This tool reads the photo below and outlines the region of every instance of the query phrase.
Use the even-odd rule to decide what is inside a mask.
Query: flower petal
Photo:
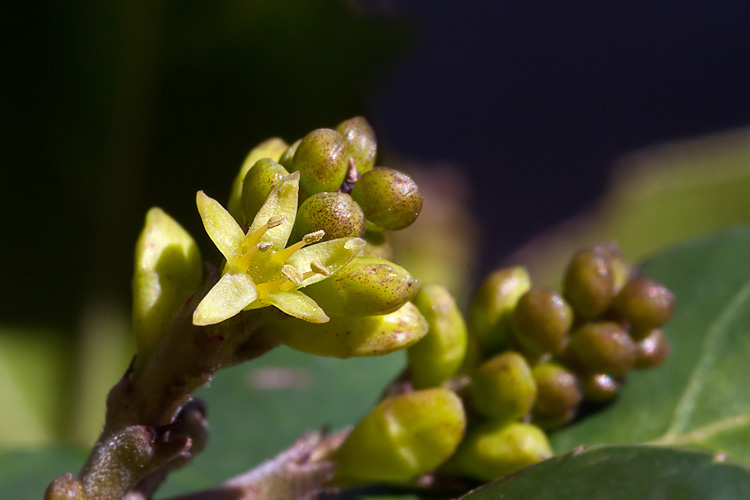
[[[263,297],[263,301],[272,304],[287,314],[311,323],[325,323],[330,319],[315,301],[300,291],[293,290],[288,292],[277,291],[268,293]]]
[[[311,263],[315,261],[327,268],[330,273],[334,273],[347,264],[360,253],[365,244],[364,240],[360,238],[341,238],[328,241],[322,242],[302,248],[287,259],[286,263],[293,266],[303,274],[311,269]],[[315,274],[302,282],[298,287],[299,288],[318,282],[328,277],[321,274]]]
[[[258,294],[255,284],[247,274],[239,272],[227,272],[206,295],[197,307],[193,315],[193,324],[200,326],[215,324],[230,318],[236,315],[257,298]]]
[[[273,242],[273,250],[280,250],[285,247],[290,235],[295,221],[297,209],[299,186],[299,172],[294,172],[283,179],[271,192],[263,205],[258,212],[247,234],[249,238],[263,227],[271,217],[285,217],[284,222],[279,225],[268,230],[261,240]]]
[[[207,233],[211,239],[228,262],[230,262],[238,257],[243,240],[244,242],[245,235],[241,228],[233,217],[224,208],[219,202],[208,196],[202,191],[198,191],[196,198],[197,207]]]

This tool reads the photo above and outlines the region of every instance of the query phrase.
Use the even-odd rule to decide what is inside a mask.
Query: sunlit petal
[[[198,191],[196,198],[197,207],[207,233],[224,257],[230,262],[238,256],[245,236],[241,228],[235,220],[224,208],[219,202],[208,196],[202,191]]]
[[[215,324],[235,316],[258,297],[257,289],[251,278],[245,273],[226,272],[202,300],[196,309],[193,316],[193,324],[200,326]]]
[[[290,235],[295,221],[297,209],[299,186],[299,172],[294,172],[283,179],[279,184],[275,186],[258,212],[249,230],[248,235],[254,234],[264,226],[271,217],[285,217],[284,222],[277,226],[268,230],[261,240],[273,242],[274,250],[280,250],[285,247]]]
[[[303,274],[311,270],[312,263],[315,261],[323,266],[332,274],[347,264],[360,253],[362,249],[365,245],[365,241],[360,238],[339,238],[305,247],[297,251],[287,260],[287,264],[292,265]],[[326,279],[326,275],[316,273],[303,281],[298,287],[303,287],[317,282]]]
[[[311,323],[324,323],[330,320],[329,318],[316,302],[311,298],[301,292],[293,290],[288,292],[277,291],[266,294],[263,298],[264,301],[268,302],[287,314]]]

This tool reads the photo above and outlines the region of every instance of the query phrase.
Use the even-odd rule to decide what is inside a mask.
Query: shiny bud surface
[[[469,432],[454,456],[446,466],[448,472],[487,481],[496,479],[551,457],[553,453],[545,433],[535,425],[515,422],[508,423],[504,422],[490,421]]]
[[[241,200],[243,219],[245,223],[253,221],[256,215],[274,187],[279,184],[281,180],[289,174],[283,166],[269,158],[259,159],[248,172],[243,182]]]
[[[371,126],[364,117],[358,116],[340,123],[335,130],[342,135],[347,143],[347,151],[350,157],[354,160],[357,172],[360,176],[374,167],[377,151],[377,144],[375,134]]]
[[[316,129],[305,136],[297,148],[289,171],[300,171],[300,187],[308,196],[320,192],[333,192],[338,190],[345,178],[348,166],[348,156],[346,152],[346,143],[339,133],[330,129]]]
[[[576,408],[582,399],[582,395],[577,378],[571,371],[556,363],[543,363],[534,367],[532,371],[537,388],[537,396],[534,406],[534,410],[546,415],[565,415]]]
[[[466,424],[464,411],[460,399],[451,391],[439,387],[404,394],[386,399],[358,423],[333,458],[339,465],[335,481],[359,480],[376,481],[403,481],[435,469],[451,456],[462,439]]]
[[[82,482],[73,474],[67,473],[56,478],[47,488],[44,496],[44,500],[87,500],[87,496]]]
[[[400,308],[417,293],[417,280],[404,268],[384,259],[357,257],[331,277],[305,288],[305,293],[312,298],[331,316],[356,316],[388,314]]]
[[[243,220],[241,200],[244,178],[257,161],[263,158],[269,158],[273,160],[278,160],[282,153],[287,147],[287,143],[278,138],[271,138],[261,143],[249,152],[233,182],[227,209],[235,219],[241,224],[248,222]]]
[[[342,358],[384,355],[410,346],[417,342],[426,334],[428,327],[427,323],[413,304],[408,302],[391,314],[372,316],[348,317],[333,317],[327,323],[315,324],[295,319],[290,319],[265,327],[262,333],[277,342],[299,351],[326,357]]]
[[[354,201],[349,194],[334,192],[321,192],[313,195],[306,199],[299,208],[295,224],[295,234],[299,236],[320,230],[326,231],[323,241],[344,237],[361,237],[365,235],[366,223],[364,214],[359,206]]]
[[[473,298],[469,310],[469,319],[470,325],[482,351],[486,355],[494,354],[506,346],[512,334],[512,313],[520,297],[530,289],[531,283],[528,271],[522,267],[509,267],[493,271],[482,283]]]
[[[581,377],[581,386],[584,397],[588,400],[599,402],[609,401],[618,395],[622,388],[622,382],[607,374],[589,374]]]
[[[646,369],[653,368],[662,364],[668,357],[671,351],[671,346],[663,331],[659,329],[654,329],[643,339],[636,343],[636,358],[635,369]]]
[[[635,338],[639,338],[638,332],[646,332],[664,325],[670,320],[674,312],[675,301],[674,296],[666,287],[650,279],[640,277],[629,280],[614,300],[614,309],[631,325]]]
[[[360,205],[368,221],[383,229],[398,230],[408,227],[416,220],[422,208],[422,196],[415,182],[407,175],[392,169],[384,167],[375,167],[360,177],[351,192],[352,197]]]
[[[427,333],[423,339],[408,349],[407,353],[408,365],[412,383],[417,388],[421,388],[437,386],[456,374],[463,363],[467,351],[468,337],[466,326],[460,311],[452,296],[445,287],[435,284],[423,285],[413,301],[429,325]]]
[[[564,280],[563,294],[577,314],[585,318],[595,318],[607,310],[615,296],[615,287],[614,274],[605,256],[593,250],[585,250],[576,254],[568,265]]]
[[[480,413],[488,417],[499,420],[508,420],[519,419],[528,413],[533,406],[537,393],[537,389],[532,372],[525,358],[519,353],[512,351],[507,351],[493,357],[484,363],[472,374],[470,383],[467,389],[473,407]]]
[[[571,335],[570,348],[576,358],[589,372],[598,373],[605,373],[615,376],[624,375],[635,366],[636,354],[635,346],[630,336],[619,324],[611,322],[597,322],[584,324]]]
[[[546,353],[557,353],[562,349],[573,321],[573,311],[561,295],[551,289],[543,288],[534,288],[525,293],[519,300],[514,310],[512,318],[515,338],[524,349],[535,355]]]

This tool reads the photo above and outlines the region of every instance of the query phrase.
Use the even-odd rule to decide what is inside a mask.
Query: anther
[[[281,271],[283,275],[296,285],[298,285],[302,282],[304,278],[302,274],[294,267],[290,265],[284,265]]]

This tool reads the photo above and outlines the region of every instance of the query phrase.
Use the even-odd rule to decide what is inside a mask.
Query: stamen
[[[311,244],[320,241],[325,235],[325,230],[320,230],[305,235],[302,240],[282,250],[276,251],[275,258],[282,262],[286,261],[286,260],[298,250],[309,244]]]
[[[268,230],[278,226],[283,223],[287,218],[283,216],[274,216],[269,218],[267,222],[262,226],[254,233],[246,235],[245,246],[247,248],[257,245]]]
[[[265,242],[260,242],[257,246],[257,247],[260,252],[264,252],[272,248],[273,247],[273,243],[269,241],[263,241]]]
[[[317,261],[312,261],[310,265],[311,269],[310,271],[306,272],[302,275],[303,277],[302,281],[303,281],[313,276],[317,275],[330,276],[330,271],[324,266]]]
[[[296,285],[298,285],[302,282],[304,278],[302,274],[294,267],[290,265],[284,265],[281,271],[283,275],[287,277],[290,281]]]
[[[242,270],[243,272],[247,272],[252,258],[258,251],[262,252],[267,250],[274,245],[270,242],[261,242],[248,250],[238,258],[235,264],[235,267]]]
[[[330,272],[327,268],[317,261],[313,259],[310,266],[312,271],[318,274],[325,276],[330,276]]]
[[[262,283],[257,284],[257,290],[260,297],[277,289],[285,284],[290,283],[289,277],[284,277],[280,278],[273,281]]]

